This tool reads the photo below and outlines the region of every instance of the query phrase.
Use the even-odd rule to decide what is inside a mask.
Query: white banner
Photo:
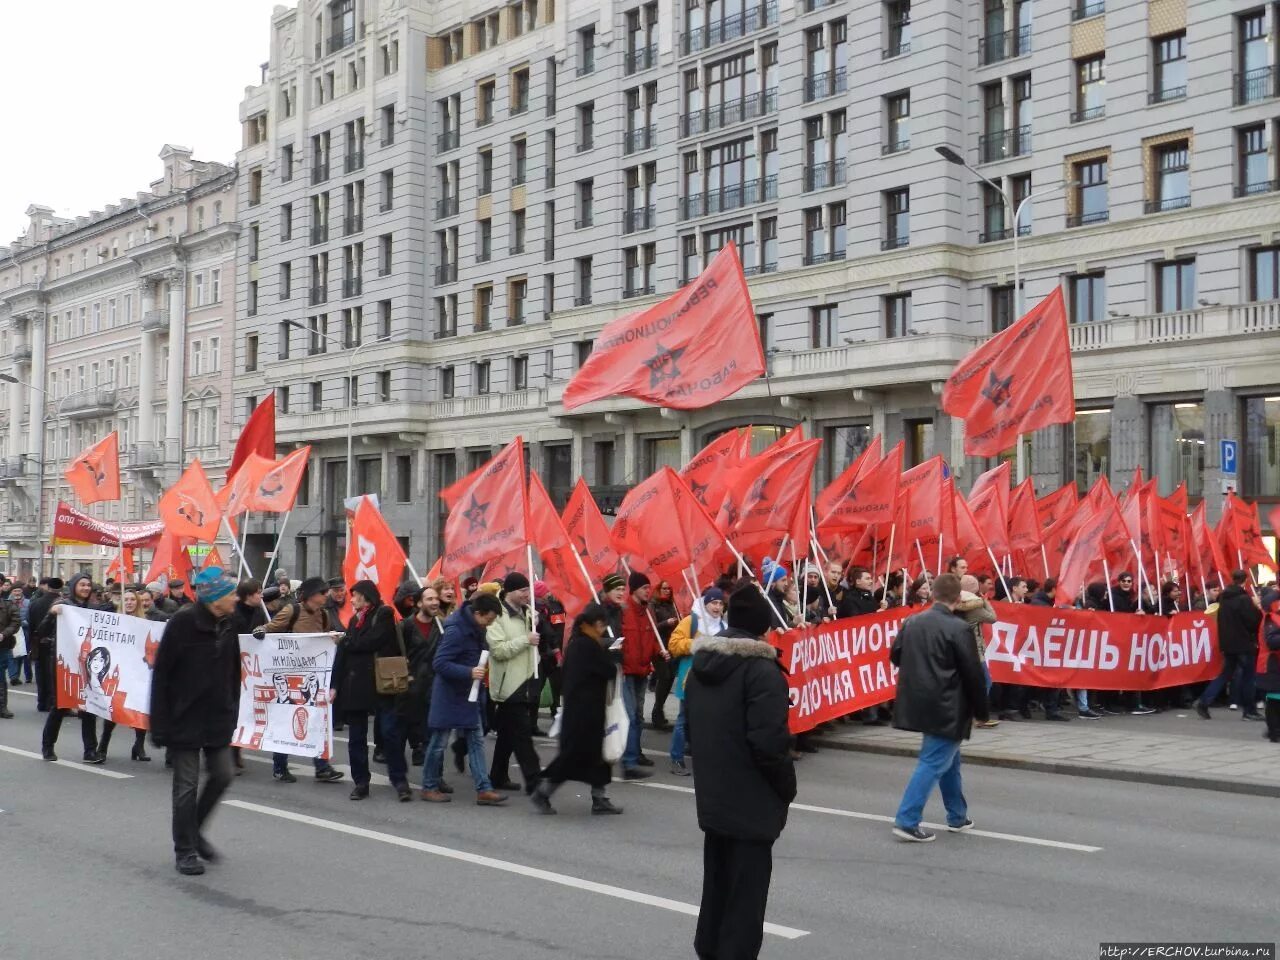
[[[62,604],[57,621],[57,704],[59,708],[78,709],[135,729],[149,729],[149,713],[153,664],[163,630],[163,624],[132,616]]]
[[[329,758],[332,751],[332,729],[329,691],[336,644],[328,633],[312,634],[269,634],[260,640],[251,635],[241,635],[239,639],[242,665],[238,723],[233,742],[236,747],[301,756]]]

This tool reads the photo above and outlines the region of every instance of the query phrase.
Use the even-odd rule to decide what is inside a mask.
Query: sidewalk
[[[963,749],[964,762],[1053,773],[1266,796],[1280,797],[1280,746],[1263,739],[1264,723],[1241,720],[1239,710],[1214,709],[1212,721],[1201,721],[1192,710],[1172,710],[1146,717],[1120,716],[1091,721],[1072,718],[1070,723],[1046,723],[1038,712],[1033,721],[1003,722],[992,730],[975,730]],[[900,756],[916,756],[920,742],[919,734],[880,727],[836,723],[813,738],[819,747]]]

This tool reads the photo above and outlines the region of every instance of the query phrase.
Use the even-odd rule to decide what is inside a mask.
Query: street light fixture
[[[371,340],[363,341],[352,349],[349,355],[347,371],[347,415],[346,452],[346,488],[348,497],[352,496],[353,466],[353,430],[355,398],[352,383],[355,362],[360,351],[366,347],[388,342],[392,339],[391,334]],[[287,323],[312,335],[319,336],[343,349],[345,345],[342,341],[332,335],[311,327],[295,319],[290,319]]]
[[[1021,279],[1021,267],[1019,241],[1019,228],[1022,211],[1026,204],[1034,198],[1059,193],[1079,184],[1075,181],[1068,183],[1058,183],[1035,192],[1030,192],[1015,206],[1009,193],[972,166],[959,153],[947,146],[939,146],[934,149],[947,162],[963,167],[975,177],[992,188],[1001,196],[1012,225],[1012,244],[1014,283],[1014,314],[1017,319],[1025,313],[1024,294]],[[1015,448],[1017,482],[1025,480],[1025,454],[1020,436]]]

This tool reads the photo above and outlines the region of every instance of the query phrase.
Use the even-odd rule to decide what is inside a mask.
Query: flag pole
[[[887,601],[888,589],[888,579],[891,574],[891,567],[893,556],[894,539],[896,534],[896,522],[891,524],[891,530],[886,561],[886,571],[884,583],[884,596]]]
[[[1045,577],[1047,578],[1051,576],[1050,570],[1047,558],[1047,552],[1042,541],[1040,548],[1040,550],[1042,557],[1042,561],[1045,571]]]
[[[751,573],[750,578],[763,597],[773,613],[777,618],[779,622],[785,624],[786,620],[777,609],[772,600],[757,578]],[[735,556],[741,568],[745,566],[750,574],[750,567],[746,565],[743,556],[726,537],[725,543]]]
[[[1106,580],[1108,601],[1111,613],[1115,613],[1114,602],[1114,596],[1111,584],[1111,579],[1104,549],[1102,556],[1102,560],[1104,569],[1104,576]]]
[[[264,586],[268,584],[270,575],[279,557],[280,547],[283,540],[284,533],[293,510],[291,507],[284,515],[280,529],[277,535],[276,545],[264,576],[263,581]]]
[[[535,580],[533,544],[528,541],[526,545],[529,574],[529,582],[531,593]],[[536,634],[538,623],[536,603],[531,603],[529,607],[530,613],[531,631]],[[535,647],[532,679],[539,679],[539,666],[540,654]],[[416,580],[416,572],[414,574]]]
[[[828,612],[831,616],[831,619],[835,619],[835,605],[827,581],[824,567],[820,571],[820,580],[828,602]],[[821,562],[821,556],[820,549],[815,538],[813,542],[814,548],[815,558]],[[830,563],[829,558],[824,562]]]
[[[224,512],[221,517],[222,525],[226,528],[230,541],[232,550],[237,553],[239,564],[239,572],[241,580],[248,579],[251,575],[251,571],[249,571],[243,554],[238,551],[236,539],[230,528],[229,520]]]
[[[794,540],[791,541],[790,548],[790,552],[792,563],[792,573],[793,577],[798,576],[799,574],[797,559],[794,547]],[[806,605],[802,596],[802,604],[800,609],[801,625],[803,624]],[[806,576],[804,588],[804,596],[807,596],[807,578]]]
[[[1004,589],[1004,593],[1006,597],[1010,596],[1008,584],[1002,571],[989,545],[987,545],[987,554],[996,566],[996,575],[1000,580]]]

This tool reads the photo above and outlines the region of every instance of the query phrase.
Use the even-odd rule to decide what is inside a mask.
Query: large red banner
[[[985,628],[987,662],[993,681],[1042,687],[1096,690],[1149,690],[1208,681],[1222,669],[1214,619],[1197,612],[1164,617],[996,603],[997,622]],[[773,637],[788,675],[791,702],[790,727],[795,734],[853,712],[891,700],[896,694],[897,670],[889,661],[889,652],[903,622],[920,608],[900,608],[876,614],[838,620],[816,628],[796,629]]]
[[[162,520],[117,523],[97,519],[73,508],[64,502],[59,502],[54,524],[53,539],[56,544],[91,544],[118,547],[122,541],[126,548],[148,547],[157,543],[165,528]]]

